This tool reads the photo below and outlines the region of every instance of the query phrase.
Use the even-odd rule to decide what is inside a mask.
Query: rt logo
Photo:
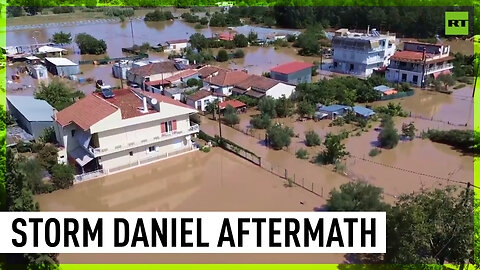
[[[468,35],[469,31],[468,12],[445,12],[445,35]]]

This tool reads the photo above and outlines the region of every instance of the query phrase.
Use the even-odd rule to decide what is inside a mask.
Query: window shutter
[[[177,130],[177,122],[178,121],[174,120],[172,122],[172,128],[173,130]]]
[[[165,122],[162,122],[161,125],[161,133],[165,133]]]

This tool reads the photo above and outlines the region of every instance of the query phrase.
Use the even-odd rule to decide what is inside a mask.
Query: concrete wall
[[[209,96],[202,99],[195,101],[188,99],[187,100],[187,105],[191,106],[197,110],[206,111],[206,108],[209,103],[213,103],[213,102],[218,99],[220,103],[221,102],[223,101],[223,98],[214,96]]]
[[[7,100],[9,110],[11,114],[16,120],[16,121],[20,127],[30,134],[38,141],[39,137],[43,135],[43,131],[44,129],[49,127],[53,127],[53,120],[51,121],[37,121],[31,122],[26,119],[23,114],[19,111]]]
[[[387,81],[396,83],[397,82],[406,82],[412,84],[412,85],[421,86],[421,81],[422,79],[421,72],[417,72],[409,71],[394,69],[387,69],[386,73],[386,77]],[[414,80],[414,76],[417,76],[417,81],[415,82]],[[401,79],[405,77],[402,76],[406,76],[405,80]]]
[[[143,161],[164,155],[167,153],[171,153],[178,150],[187,149],[191,147],[191,141],[188,136],[185,136],[168,140],[123,151],[103,156],[98,158],[99,163],[103,169],[107,171],[118,167],[131,165],[135,165],[139,164],[139,161]],[[149,147],[153,147],[155,151],[149,151]]]
[[[64,76],[75,75],[80,73],[79,66],[77,65],[75,66],[54,66],[49,69],[50,72],[55,75],[60,76]]]
[[[273,71],[270,72],[270,76],[273,80],[274,79],[294,84],[297,84],[303,82],[311,82],[311,75],[312,69],[310,68],[306,68],[308,69],[301,70],[293,73],[287,74],[278,73]]]

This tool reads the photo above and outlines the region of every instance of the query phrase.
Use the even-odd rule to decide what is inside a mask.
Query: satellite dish
[[[158,103],[157,99],[153,98],[151,100],[151,104],[154,105],[156,105]]]

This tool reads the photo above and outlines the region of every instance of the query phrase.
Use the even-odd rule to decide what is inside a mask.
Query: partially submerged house
[[[255,98],[261,98],[267,96],[277,99],[283,96],[289,99],[295,90],[295,86],[287,83],[262,76],[256,75],[249,75],[247,78],[240,82],[235,84],[231,91],[235,95],[246,95]]]
[[[127,79],[127,71],[131,69],[133,64],[133,62],[128,60],[121,60],[113,65],[112,68],[112,73],[115,78],[117,78],[125,80]]]
[[[374,71],[386,66],[390,63],[390,57],[396,52],[396,46],[395,42],[396,38],[395,34],[385,33],[387,34],[381,34],[374,29],[365,33],[352,33],[347,30],[349,29],[340,29],[340,31],[335,32],[335,36],[332,38],[333,58],[333,71],[364,77],[370,76]]]
[[[166,41],[164,48],[164,51],[167,52],[171,52],[178,53],[185,49],[189,46],[189,40],[187,39],[181,39],[177,40],[172,40]]]
[[[364,118],[369,118],[374,115],[375,115],[375,112],[371,109],[361,106],[357,106],[359,105],[351,107],[353,111],[356,115],[356,116]]]
[[[48,71],[54,75],[67,77],[71,75],[75,75],[80,73],[79,66],[79,65],[66,58],[54,57],[46,57],[45,60],[45,65]]]
[[[206,111],[206,107],[209,106],[207,105],[216,101],[221,102],[227,97],[221,93],[213,92],[205,89],[201,89],[188,96],[186,96],[186,104],[193,107],[199,111],[203,111],[202,112]]]
[[[392,87],[387,86],[383,85],[379,85],[379,86],[374,87],[374,90],[380,92],[382,97],[383,96],[384,96],[396,94],[398,93],[398,91]]]
[[[45,46],[38,47],[34,52],[34,54],[39,55],[41,55],[45,57],[50,56],[57,57],[61,57],[65,54],[67,54],[67,50],[66,49],[50,46],[45,45]]]
[[[406,82],[416,86],[424,86],[428,77],[436,78],[442,74],[450,74],[453,67],[452,61],[454,57],[449,55],[450,51],[450,45],[434,44],[418,42],[404,42],[403,50],[395,53],[391,58],[391,62],[386,71],[386,79],[390,82]]]
[[[235,70],[231,70],[219,69],[216,73],[209,76],[203,80],[203,86],[213,92],[219,93],[228,96],[232,95],[232,89],[236,84],[241,82],[245,80],[249,75],[245,71]]]
[[[311,76],[312,72],[313,64],[296,61],[279,65],[271,69],[270,70],[270,78],[278,80],[288,83],[296,85],[300,83],[307,83],[311,82]]]
[[[44,100],[36,99],[32,96],[11,96],[7,96],[7,106],[10,113],[16,120],[19,126],[27,132],[32,135],[35,140],[38,140],[43,135],[46,128],[53,127],[53,120],[54,108],[45,101]]]
[[[36,79],[48,79],[48,71],[46,67],[42,65],[33,65],[31,66],[27,66],[28,71],[31,76]]]
[[[238,100],[233,99],[231,100],[224,101],[218,104],[220,110],[224,110],[229,106],[231,106],[238,111],[240,111],[242,112],[246,110],[247,106],[246,104]]]
[[[70,162],[75,163],[80,173],[103,169],[103,173],[107,173],[146,163],[184,151],[192,149],[191,137],[199,131],[199,126],[189,122],[189,116],[197,111],[193,108],[173,99],[157,94],[150,93],[139,90],[121,89],[108,94],[94,93],[79,100],[74,104],[55,114],[55,129],[57,138],[60,144],[65,147]]]
[[[326,117],[333,120],[338,117],[342,117],[352,110],[352,107],[344,105],[343,105],[333,104],[335,105],[323,106],[318,107],[317,112],[321,113],[322,114],[326,114]]]
[[[165,81],[165,79],[181,72],[184,68],[183,66],[179,65],[173,61],[164,61],[160,62],[151,63],[141,66],[137,67],[133,67],[127,71],[127,79],[130,83],[134,83],[138,85],[143,89],[145,89],[149,86],[153,86],[159,88],[164,85],[169,83]]]

